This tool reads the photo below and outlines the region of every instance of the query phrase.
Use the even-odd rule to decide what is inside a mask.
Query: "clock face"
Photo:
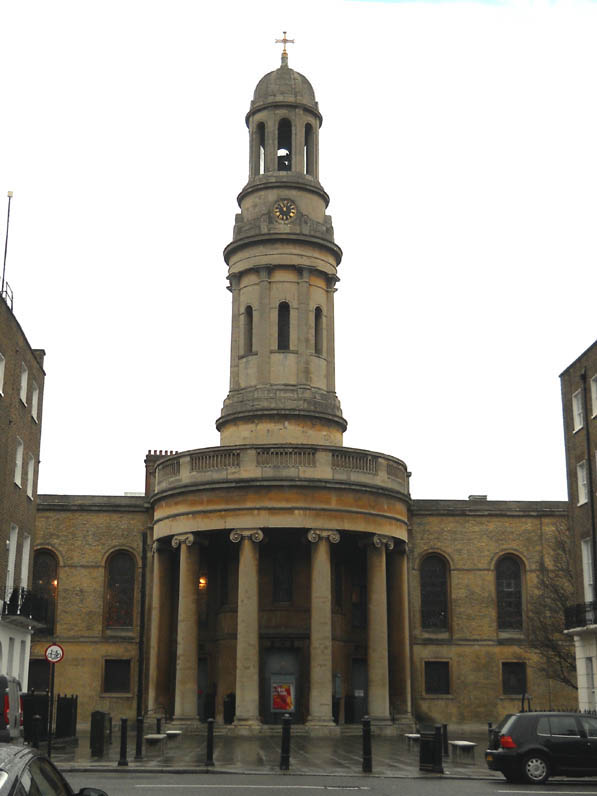
[[[293,219],[297,212],[296,204],[290,199],[280,199],[275,204],[273,208],[273,213],[277,220],[287,222]]]

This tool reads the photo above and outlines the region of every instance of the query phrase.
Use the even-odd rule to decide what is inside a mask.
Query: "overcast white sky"
[[[414,498],[465,498],[471,493],[487,493],[491,499],[562,499],[566,497],[559,373],[596,339],[597,224],[597,3],[586,0],[514,0],[502,2],[249,1],[209,3],[185,0],[0,0],[0,192],[14,191],[6,274],[15,296],[14,310],[32,346],[47,349],[40,493],[118,494],[142,490],[147,449],[186,449],[219,444],[214,424],[228,390],[230,307],[222,250],[231,238],[237,196],[248,175],[248,136],[244,120],[257,80],[279,65],[280,49],[273,40],[288,30],[290,65],[312,80],[323,116],[320,179],[330,196],[337,243],[345,250],[336,299],[337,390],[349,425],[344,444],[390,453],[407,461]],[[6,200],[0,200],[0,233],[4,236]]]

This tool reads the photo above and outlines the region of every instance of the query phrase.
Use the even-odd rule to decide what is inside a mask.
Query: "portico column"
[[[368,708],[370,717],[373,723],[380,724],[390,723],[389,708],[388,638],[387,627],[386,549],[391,550],[395,544],[390,537],[375,534],[367,549],[367,584],[368,606],[367,625],[368,647]]]
[[[258,597],[259,575],[259,556],[257,544],[263,539],[263,533],[259,528],[249,530],[235,530],[230,533],[230,538],[233,542],[240,543],[238,577],[237,642],[236,677],[236,706],[235,725],[245,727],[260,726],[259,707],[259,606]]]
[[[389,556],[390,590],[388,603],[390,620],[389,653],[391,675],[390,680],[391,707],[395,713],[409,715],[411,711],[411,674],[410,649],[408,582],[408,558],[406,541],[396,539],[396,550]]]
[[[165,543],[154,541],[152,546],[153,562],[149,670],[148,705],[149,712],[165,712],[168,702],[170,685],[168,679],[168,675],[170,647],[170,610],[171,590],[170,551],[164,547]]]
[[[311,545],[311,601],[310,624],[310,691],[308,724],[312,726],[334,726],[332,714],[332,620],[330,543],[339,543],[340,535],[337,531],[310,530],[307,535]]]
[[[193,533],[173,536],[172,545],[175,549],[180,546],[180,562],[177,643],[176,670],[175,719],[197,719],[198,646],[199,602],[198,598],[199,564],[199,546],[195,541]]]

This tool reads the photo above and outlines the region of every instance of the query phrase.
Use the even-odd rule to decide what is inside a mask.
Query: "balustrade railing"
[[[340,469],[367,473],[372,474],[377,474],[377,457],[365,454],[360,454],[345,452],[332,452],[332,469]]]
[[[226,451],[221,452],[200,453],[191,455],[191,471],[196,472],[201,472],[215,469],[240,467],[240,451]]]
[[[257,455],[256,460],[258,466],[270,466],[285,467],[302,466],[311,467],[315,466],[316,460],[316,452],[312,449],[290,448],[272,448],[268,449],[257,449]]]

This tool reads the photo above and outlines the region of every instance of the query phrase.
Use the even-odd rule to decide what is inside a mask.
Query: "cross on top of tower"
[[[283,39],[276,39],[274,43],[283,43],[283,50],[281,56],[281,63],[287,65],[288,63],[288,54],[286,48],[286,44],[291,43],[295,43],[295,39],[289,39],[286,37],[287,31],[283,31]]]

